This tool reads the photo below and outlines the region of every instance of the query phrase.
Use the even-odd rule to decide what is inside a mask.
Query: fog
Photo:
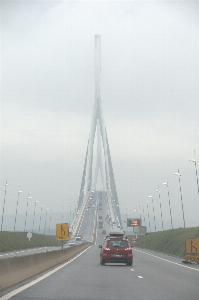
[[[149,195],[153,196],[156,214],[160,219],[159,199],[156,190],[160,190],[164,218],[169,226],[168,188],[162,182],[168,182],[174,227],[183,227],[181,203],[182,197],[187,227],[198,226],[199,198],[196,173],[199,166],[188,159],[199,159],[199,24],[199,3],[195,1],[1,1],[1,177],[1,217],[5,198],[5,215],[15,214],[19,190],[23,191],[19,196],[18,213],[25,217],[27,195],[32,197],[29,203],[29,213],[33,214],[35,201],[39,201],[36,211],[38,216],[42,204],[61,216],[62,211],[74,213],[79,194],[90,127],[95,92],[94,71],[94,41],[96,33],[101,35],[101,94],[104,118],[107,131],[120,208],[123,216],[140,216],[140,211],[136,212],[142,203],[145,208],[148,200],[151,219],[153,219],[153,207]],[[181,175],[179,184],[178,177],[173,174],[179,171]],[[100,182],[97,187],[101,189]]]

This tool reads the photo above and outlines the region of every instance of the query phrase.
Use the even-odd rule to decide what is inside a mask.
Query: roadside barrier
[[[0,291],[40,273],[65,261],[66,261],[87,248],[92,244],[87,242],[82,244],[76,245],[69,248],[41,253],[37,253],[37,254],[0,259]]]

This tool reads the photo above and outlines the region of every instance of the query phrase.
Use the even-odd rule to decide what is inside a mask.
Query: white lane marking
[[[142,276],[138,276],[138,278],[144,278]]]
[[[132,271],[134,271],[134,269],[129,269]]]
[[[73,258],[69,261],[58,267],[44,275],[39,278],[38,278],[27,284],[1,297],[1,300],[5,300],[9,299],[15,295],[28,288],[43,280],[67,265],[73,261],[80,256],[91,247],[91,246],[89,247]]]
[[[198,271],[199,273],[199,269],[196,269],[192,267],[187,266],[177,263],[173,262],[163,258],[150,254],[143,251],[142,251],[135,249],[133,249],[137,251],[148,255],[159,259],[173,264],[186,268]]]

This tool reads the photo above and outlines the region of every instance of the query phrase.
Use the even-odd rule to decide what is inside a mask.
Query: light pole
[[[199,195],[199,187],[198,178],[197,171],[196,160],[192,159],[190,159],[188,160],[194,162],[196,170],[196,177],[197,183],[198,193],[198,197]]]
[[[144,205],[142,205],[143,211],[144,221],[145,226],[146,225],[145,218]]]
[[[33,222],[32,231],[33,233],[34,225],[35,215],[36,207],[36,203],[40,202],[39,201],[35,201],[34,213],[33,218]]]
[[[33,198],[28,196],[30,195],[28,193],[27,202],[26,213],[25,220],[24,231],[25,233],[26,227],[27,214],[29,201],[28,200]]]
[[[17,214],[18,204],[19,198],[19,194],[23,192],[22,191],[18,191],[17,205],[16,208],[15,220],[14,227],[14,231],[15,233],[16,221]]]
[[[148,205],[148,201],[146,201],[147,205],[148,215],[149,229],[150,233],[151,232],[150,225],[149,211]]]
[[[156,224],[155,215],[154,206],[153,197],[151,196],[148,197],[152,199],[153,210],[154,218],[155,232],[156,230]]]
[[[64,208],[63,206],[62,217],[62,224],[63,222],[63,218],[64,212]]]
[[[1,226],[1,230],[2,232],[3,225],[4,211],[5,207],[6,195],[6,188],[8,185],[7,181],[6,180],[5,189],[4,199],[3,208],[2,217]]]
[[[46,208],[46,214],[45,223],[44,230],[44,234],[45,236],[46,228],[47,216],[47,212],[49,208]]]
[[[39,226],[39,232],[40,234],[40,229],[41,221],[42,209],[44,205],[41,205],[40,217]]]
[[[159,196],[160,209],[161,215],[162,227],[163,232],[164,231],[163,222],[162,214],[162,210],[160,198],[160,192],[159,187],[158,185],[158,190],[155,191],[158,192]]]
[[[172,217],[171,208],[170,201],[169,190],[169,186],[168,188],[169,184],[168,183],[164,183],[162,184],[167,186],[168,194],[169,205],[170,211],[171,227],[173,229]]]
[[[180,180],[181,174],[180,175],[179,170],[178,168],[178,173],[174,173],[174,175],[178,176],[179,180],[180,192],[181,196],[181,200],[182,210],[183,217],[184,229],[185,227],[185,222],[184,211],[183,204],[182,195],[181,184]]]
[[[51,214],[50,214],[49,227],[49,233],[50,235],[50,231],[51,219]],[[52,207],[50,211],[52,214]]]

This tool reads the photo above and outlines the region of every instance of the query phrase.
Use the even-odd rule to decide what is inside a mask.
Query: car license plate
[[[114,257],[121,257],[122,255],[117,254],[113,254]]]

